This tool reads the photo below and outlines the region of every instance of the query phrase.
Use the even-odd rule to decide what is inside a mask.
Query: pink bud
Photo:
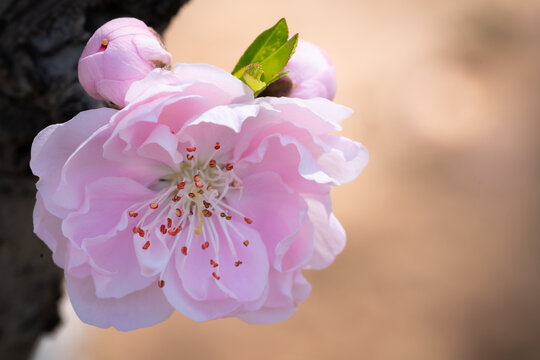
[[[317,97],[323,97],[332,100],[335,94],[336,86],[335,69],[328,56],[322,49],[307,41],[299,40],[296,50],[284,70],[289,72],[288,76],[290,77],[293,83],[293,89],[289,96],[307,99]]]
[[[118,18],[108,22],[99,28],[89,40],[79,60],[78,69],[79,80],[86,91],[93,97],[97,99],[110,101],[120,107],[125,107],[125,94],[132,83],[143,78],[156,67],[164,67],[171,64],[171,55],[166,50],[158,34],[141,21],[134,18]]]

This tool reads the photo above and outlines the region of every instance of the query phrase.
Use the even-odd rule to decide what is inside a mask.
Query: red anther
[[[138,213],[133,211],[129,211],[129,216],[134,218],[138,216]]]
[[[213,272],[212,275],[216,280],[220,280],[220,276],[218,276],[216,272]]]
[[[211,185],[208,185],[207,188],[208,192],[209,191],[213,189]]]
[[[178,207],[175,211],[175,213],[177,217],[181,217],[182,216],[182,212]]]
[[[187,256],[187,247],[185,246],[184,245],[181,249],[181,253],[186,256]]]
[[[145,231],[143,229],[139,229],[139,230],[138,232],[140,237],[144,237],[145,235]]]
[[[158,286],[159,288],[163,288],[165,284],[164,280],[159,280],[158,282]]]
[[[181,196],[175,195],[172,199],[173,202],[178,202],[181,198]]]
[[[172,130],[170,130],[170,133],[174,135],[176,133]]]
[[[185,182],[179,182],[177,185],[177,189],[182,190],[180,189],[184,189],[185,185]]]
[[[197,174],[193,176],[193,178],[195,182],[199,182],[200,180],[200,174]]]
[[[171,218],[167,218],[167,228],[171,228],[172,224],[172,220]]]
[[[252,224],[253,222],[254,221],[247,217],[244,217],[245,222],[248,224]]]
[[[132,231],[135,235],[136,234],[139,232],[139,229],[136,225],[135,227],[133,227]]]
[[[220,149],[220,143],[218,142],[217,141],[214,147],[216,151],[217,150]]]
[[[107,48],[109,41],[108,39],[104,38],[101,40],[100,49],[98,50],[103,51]]]
[[[207,241],[205,242],[201,245],[201,248],[204,250],[208,248],[209,246],[209,242]]]
[[[209,163],[209,167],[213,168],[216,167],[216,161],[214,160],[210,160]]]
[[[231,220],[232,216],[230,215],[228,215],[224,218],[227,220]]]
[[[210,203],[205,200],[203,200],[203,204],[206,209],[208,209],[210,207],[211,203]]]
[[[239,260],[235,262],[234,265],[237,267],[242,264],[242,261]]]
[[[231,163],[227,163],[225,166],[225,168],[228,172],[229,171],[233,169],[233,165]]]
[[[218,263],[216,262],[212,259],[210,259],[210,263],[212,267],[213,266],[214,268],[218,266]]]
[[[192,147],[188,147],[187,146],[186,151],[191,152],[192,152],[196,151],[196,147],[194,146]]]
[[[247,247],[249,245],[249,241],[247,240],[246,240],[242,243]]]
[[[230,185],[232,187],[240,187],[241,185],[238,181],[234,180],[233,180]]]
[[[226,214],[223,212],[221,212],[220,215],[222,217],[226,217]]]
[[[178,226],[174,229],[172,229],[168,231],[169,235],[174,236],[176,236],[182,229],[182,228],[180,225]]]
[[[160,232],[164,234],[168,233],[167,232],[167,230],[165,224],[162,224],[160,227]]]
[[[187,195],[191,198],[194,198],[195,196],[195,194],[194,193],[190,193]]]
[[[204,194],[204,191],[201,189],[197,191],[199,194]]]
[[[152,209],[157,209],[159,205],[157,204],[159,203],[152,203],[148,206]]]
[[[150,245],[150,241],[147,241],[142,247],[143,250],[147,250],[148,249]]]
[[[186,157],[188,160],[191,160],[195,157],[191,154],[187,154]]]
[[[206,209],[205,208],[202,212],[205,217],[211,217],[213,213],[210,211]]]

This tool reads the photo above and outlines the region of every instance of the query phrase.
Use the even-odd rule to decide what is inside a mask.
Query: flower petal
[[[40,132],[33,141],[30,165],[33,173],[41,178],[36,185],[38,191],[43,195],[43,200],[49,211],[58,216],[64,216],[67,212],[56,204],[54,197],[50,194],[54,194],[60,183],[62,168],[69,157],[79,146],[101,127],[107,124],[110,119],[117,111],[109,108],[102,108],[82,112],[66,123],[51,125]]]
[[[154,284],[118,299],[114,298],[98,298],[95,294],[95,289],[92,280],[89,278],[80,279],[66,274],[66,287],[72,304],[75,311],[81,320],[89,324],[103,328],[112,326],[122,331],[127,331],[139,328],[151,326],[165,320],[171,315],[174,310],[164,297],[161,290]]]

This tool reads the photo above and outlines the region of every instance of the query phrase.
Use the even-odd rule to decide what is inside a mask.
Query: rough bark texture
[[[77,62],[87,40],[100,25],[115,17],[130,16],[139,18],[161,33],[186,0],[144,0],[122,1],[92,0],[1,0],[0,6],[0,270],[3,280],[0,289],[0,359],[25,359],[29,357],[36,341],[41,334],[52,329],[58,324],[57,301],[61,294],[62,271],[53,264],[50,251],[32,232],[32,212],[35,199],[35,179],[29,170],[30,147],[34,136],[43,128],[53,123],[65,122],[80,111],[103,105],[86,94],[78,82],[77,73]]]

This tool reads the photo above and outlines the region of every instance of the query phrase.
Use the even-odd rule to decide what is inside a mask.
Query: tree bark
[[[59,322],[57,302],[61,295],[62,270],[52,263],[50,250],[33,234],[32,213],[35,200],[35,179],[28,167],[32,140],[39,131],[50,124],[67,121],[82,110],[103,106],[104,104],[89,97],[79,84],[77,74],[77,62],[87,40],[96,29],[110,19],[125,16],[137,17],[161,33],[178,10],[188,0],[134,0],[130,1],[90,0],[1,0],[0,5],[0,236],[0,272],[2,279],[0,290],[0,359],[28,359],[40,334],[53,329]]]

